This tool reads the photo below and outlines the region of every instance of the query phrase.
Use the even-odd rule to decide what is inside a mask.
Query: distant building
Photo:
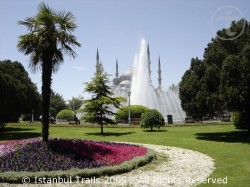
[[[128,100],[128,92],[132,93],[131,94],[131,105],[135,104],[147,106],[147,107],[157,109],[166,119],[169,115],[173,116],[173,122],[180,121],[184,121],[186,115],[184,111],[183,111],[181,107],[181,103],[179,97],[179,85],[174,85],[170,86],[166,91],[162,90],[162,81],[161,72],[162,74],[160,56],[158,62],[158,84],[157,88],[154,88],[151,83],[151,73],[150,66],[151,64],[149,46],[147,45],[146,52],[142,53],[145,55],[143,59],[147,59],[146,61],[142,61],[148,63],[148,65],[144,63],[144,67],[146,71],[140,75],[139,75],[137,71],[130,68],[121,74],[119,74],[118,62],[116,59],[115,67],[116,65],[115,79],[114,77],[112,84],[114,96],[120,96],[124,97]],[[146,80],[138,83],[133,82],[134,81],[133,76],[142,78],[139,80]],[[99,57],[99,53],[97,49],[96,63],[101,63]],[[124,105],[128,105],[125,102]],[[132,87],[132,82],[134,85]]]

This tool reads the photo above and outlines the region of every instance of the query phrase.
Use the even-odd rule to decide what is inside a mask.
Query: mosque
[[[155,89],[151,83],[151,72],[150,67],[151,63],[149,45],[144,41],[141,45],[140,53],[138,54],[134,64],[133,68],[130,68],[121,74],[119,76],[118,62],[116,59],[116,68],[115,77],[113,80],[112,85],[114,96],[120,96],[125,97],[128,101],[130,98],[131,105],[141,105],[149,107],[147,108],[157,109],[163,115],[166,120],[168,115],[172,116],[174,122],[179,122],[184,120],[186,116],[185,112],[181,109],[181,103],[179,97],[179,85],[171,85],[165,92],[162,88],[161,65],[160,57],[158,60],[158,85]],[[96,63],[100,63],[99,53],[97,48]],[[126,106],[129,103],[125,103]]]

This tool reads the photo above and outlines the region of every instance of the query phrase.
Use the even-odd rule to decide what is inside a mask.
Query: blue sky
[[[45,0],[44,2],[54,9],[60,11],[60,10],[71,11],[76,18],[76,23],[78,26],[74,34],[83,47],[74,49],[78,55],[76,59],[71,59],[67,57],[57,73],[53,75],[53,80],[52,89],[60,94],[62,94],[65,100],[81,95],[87,97],[87,94],[83,93],[85,85],[82,83],[90,81],[93,76],[95,70],[96,56],[96,50],[99,50],[100,59],[104,66],[104,70],[114,78],[115,70],[115,61],[118,60],[120,74],[132,66],[135,54],[139,52],[140,42],[143,37],[149,43],[151,56],[151,62],[152,82],[155,87],[157,86],[157,66],[158,58],[160,55],[162,70],[162,85],[166,88],[172,84],[178,84],[185,71],[189,68],[190,64],[191,58],[196,57],[203,58],[204,49],[215,35],[214,30],[226,25],[223,20],[215,19],[223,6],[232,6],[235,9],[228,7],[224,8],[224,14],[231,13],[231,17],[239,17],[243,14],[248,21],[250,20],[250,1],[246,0],[213,0],[209,1],[199,0],[96,0]],[[18,36],[27,33],[27,29],[23,26],[17,24],[17,22],[33,16],[37,13],[37,10],[40,0],[0,0],[0,21],[1,25],[0,34],[0,60],[9,59],[13,61],[17,60],[22,63],[28,72],[33,82],[37,84],[39,91],[41,90],[41,72],[33,74],[28,67],[29,57],[19,52],[16,47],[18,40]],[[236,9],[236,13],[232,11]]]

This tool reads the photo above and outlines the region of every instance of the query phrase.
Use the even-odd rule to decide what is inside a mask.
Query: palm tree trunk
[[[49,115],[50,99],[51,91],[52,73],[52,62],[47,61],[43,61],[42,66],[42,134],[43,142],[48,142],[49,132]]]

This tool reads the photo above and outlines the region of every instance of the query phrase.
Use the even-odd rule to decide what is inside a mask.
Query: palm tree
[[[64,60],[64,53],[74,58],[76,57],[76,53],[74,51],[70,46],[76,47],[80,47],[82,45],[76,41],[76,37],[72,33],[77,27],[75,23],[75,19],[72,13],[63,11],[57,12],[52,9],[47,5],[44,2],[39,5],[37,16],[26,18],[25,21],[19,21],[18,23],[27,27],[29,31],[27,34],[19,36],[19,40],[17,46],[20,52],[24,53],[26,55],[30,55],[30,61],[29,66],[34,73],[40,68],[42,72],[42,106],[43,110],[42,113],[43,118],[42,123],[42,134],[43,142],[48,142],[49,130],[49,115],[50,97],[51,91],[52,73],[58,71],[59,67]]]

